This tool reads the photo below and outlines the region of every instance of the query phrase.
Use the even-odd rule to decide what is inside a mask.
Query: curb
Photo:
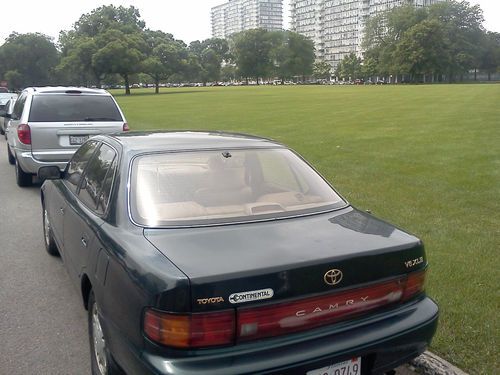
[[[417,369],[420,374],[427,375],[468,375],[467,373],[461,370],[440,357],[428,351],[426,351],[421,355],[410,362],[410,365]]]

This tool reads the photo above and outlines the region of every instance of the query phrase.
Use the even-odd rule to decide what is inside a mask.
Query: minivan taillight
[[[29,125],[25,124],[20,124],[17,129],[17,131],[18,137],[20,142],[26,145],[31,145],[31,133]]]
[[[122,128],[124,132],[129,131],[130,129],[127,123],[124,123],[123,126],[123,128]]]
[[[176,314],[156,311],[151,309],[147,309],[144,316],[143,330],[148,338],[157,343],[168,346],[179,348],[195,348],[234,344],[235,315],[233,310],[205,313],[183,314]]]

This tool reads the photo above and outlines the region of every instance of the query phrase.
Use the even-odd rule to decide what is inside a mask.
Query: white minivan
[[[12,114],[1,114],[10,118],[10,125],[7,131],[7,149],[9,163],[14,164],[16,169],[16,181],[19,186],[30,186],[32,182],[32,177],[37,174],[39,168],[46,165],[58,165],[61,170],[65,169],[67,163],[75,151],[90,137],[100,134],[121,132],[129,130],[125,117],[112,95],[105,90],[69,87],[32,87],[24,90],[17,99]]]

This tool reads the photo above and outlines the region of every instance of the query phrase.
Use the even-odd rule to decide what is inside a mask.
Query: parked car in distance
[[[8,99],[6,103],[3,105],[0,103],[0,134],[5,135],[5,138],[8,138],[5,134],[6,129],[10,119],[8,116],[4,117],[1,116],[3,114],[11,115],[13,110],[14,105],[17,98],[17,94],[13,94],[10,99]]]
[[[132,374],[343,374],[360,375],[385,373],[419,355],[429,344],[437,327],[438,307],[423,291],[427,262],[422,242],[412,235],[351,206],[304,160],[285,146],[266,139],[227,133],[175,132],[158,133],[145,132],[97,136],[85,142],[73,156],[62,176],[58,165],[40,168],[43,227],[46,250],[52,255],[60,254],[87,310],[93,374],[114,374],[121,371]]]
[[[7,150],[9,163],[15,164],[17,185],[22,186],[28,186],[32,184],[32,176],[37,174],[38,170],[41,166],[57,164],[62,171],[74,152],[90,137],[101,134],[128,130],[128,125],[122,112],[115,100],[108,92],[98,89],[63,87],[42,87],[38,88],[26,88],[20,95],[15,104],[11,115],[3,115],[11,118],[9,131],[7,133]]]

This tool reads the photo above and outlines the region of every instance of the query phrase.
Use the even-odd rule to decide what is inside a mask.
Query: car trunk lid
[[[233,308],[241,309],[287,301],[299,301],[303,299],[344,292],[386,282],[400,283],[402,278],[409,270],[413,271],[425,266],[425,256],[422,244],[417,238],[365,213],[349,207],[340,211],[306,217],[266,222],[198,228],[166,229],[145,229],[144,236],[190,278],[192,311],[199,312]],[[342,304],[351,299],[345,294],[338,302]],[[398,289],[397,285],[393,284],[389,288]]]

